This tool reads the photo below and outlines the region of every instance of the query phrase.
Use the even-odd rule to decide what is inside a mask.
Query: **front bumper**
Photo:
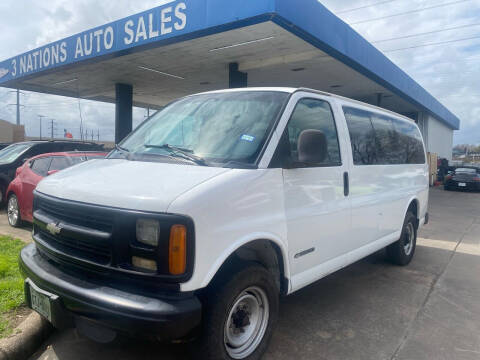
[[[30,300],[30,286],[35,286],[44,291],[54,295],[51,299],[51,323],[58,328],[72,327],[79,319],[88,321],[102,327],[136,336],[149,337],[165,340],[173,340],[183,338],[201,323],[201,304],[197,297],[193,295],[182,296],[181,294],[163,298],[151,297],[110,287],[108,283],[99,284],[87,278],[83,278],[63,271],[58,267],[53,265],[38,252],[34,244],[30,244],[21,251],[19,262],[20,269],[23,275],[27,279],[25,283],[25,293],[28,306],[31,307]]]

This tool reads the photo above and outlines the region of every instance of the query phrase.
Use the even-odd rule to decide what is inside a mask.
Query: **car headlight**
[[[138,219],[136,223],[136,237],[139,242],[156,247],[158,244],[160,232],[160,226],[159,221],[151,219]]]

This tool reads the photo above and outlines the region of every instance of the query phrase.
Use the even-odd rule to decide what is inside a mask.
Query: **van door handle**
[[[344,172],[343,176],[344,184],[344,195],[345,197],[349,196],[349,176],[348,172]]]

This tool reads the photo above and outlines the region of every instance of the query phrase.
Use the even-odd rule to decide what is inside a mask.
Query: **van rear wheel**
[[[400,239],[394,243],[387,247],[387,255],[390,261],[395,264],[402,266],[408,265],[411,261],[414,255],[416,247],[417,233],[417,221],[416,217],[413,213],[409,211],[406,215],[403,226]]]
[[[203,327],[195,357],[200,356],[204,359],[220,359],[224,360],[239,359],[255,360],[260,358],[266,350],[278,317],[279,297],[279,292],[271,274],[264,267],[254,263],[246,263],[244,268],[229,279],[215,283],[211,287],[204,301],[204,314],[202,322]]]

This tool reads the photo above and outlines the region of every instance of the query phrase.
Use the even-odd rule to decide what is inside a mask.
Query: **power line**
[[[0,97],[0,100],[2,100],[8,96],[8,94],[9,96],[11,92],[9,91],[5,93],[4,93],[2,97]]]
[[[42,115],[38,115],[40,124],[40,141],[42,138],[42,118],[44,118],[46,117]]]
[[[371,7],[384,4],[394,2],[399,0],[385,0],[387,1],[383,1],[371,4],[349,9],[343,10],[334,13],[337,14],[341,14],[355,11]]]
[[[26,105],[31,106],[38,106],[55,105],[63,104],[68,105],[74,105],[76,104],[76,100],[74,100],[69,102],[67,101],[52,102],[42,103],[29,103]]]
[[[443,32],[448,31],[465,28],[476,26],[480,26],[480,23],[476,23],[472,24],[468,24],[454,27],[448,28],[432,31],[408,35],[391,38],[383,39],[379,40],[371,41],[372,45],[374,43],[378,43],[391,41],[395,40],[411,38],[424,35],[428,35]]]
[[[400,48],[388,50],[382,50],[382,52],[386,53],[399,51],[424,47],[441,45],[446,44],[453,43],[470,40],[476,39],[480,39],[480,36],[474,36],[476,37],[472,37],[459,39],[444,41],[440,42],[423,44],[419,45],[412,46]]]
[[[425,7],[421,9],[412,10],[400,13],[393,14],[376,18],[373,18],[359,21],[355,22],[349,23],[349,25],[354,25],[366,23],[380,20],[399,16],[406,15],[419,12],[425,11],[437,8],[453,5],[463,3],[472,0],[459,0],[453,2],[440,4],[428,7]]]

